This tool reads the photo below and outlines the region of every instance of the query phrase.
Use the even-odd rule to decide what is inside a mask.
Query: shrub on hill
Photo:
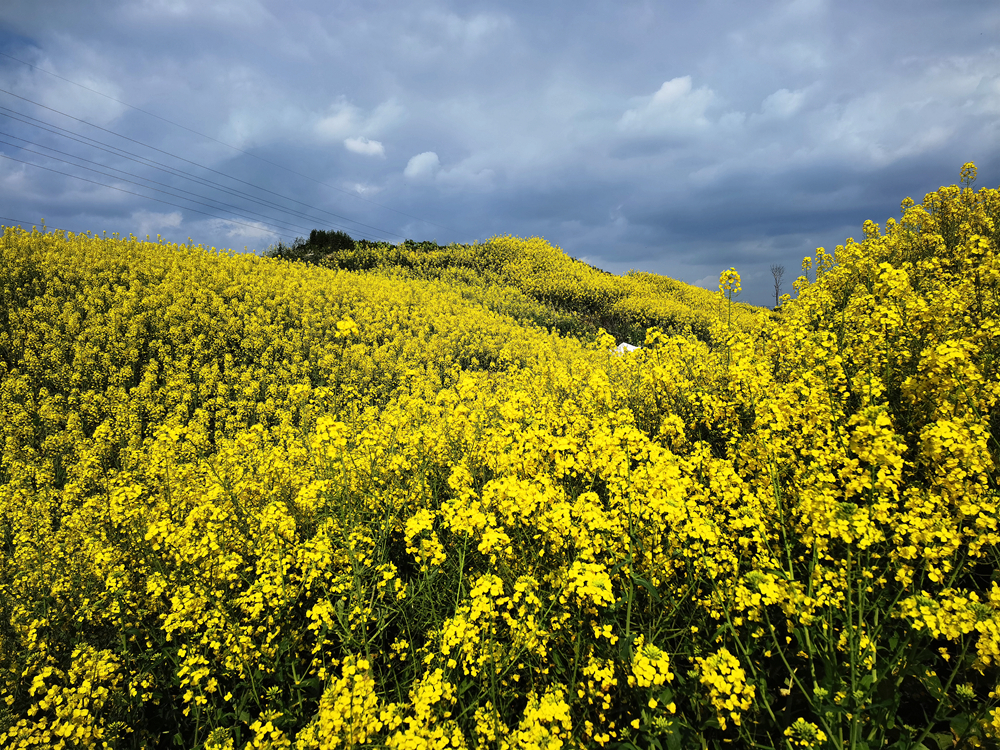
[[[279,242],[272,246],[264,253],[265,257],[287,260],[296,260],[308,263],[317,264],[327,255],[331,253],[354,248],[355,242],[346,232],[338,231],[312,230],[308,240],[297,238],[289,245]]]

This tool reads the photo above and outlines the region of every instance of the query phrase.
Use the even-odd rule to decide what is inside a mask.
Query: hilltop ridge
[[[651,327],[673,332],[690,331],[703,340],[711,340],[711,325],[720,318],[722,298],[716,293],[657,274],[633,271],[621,277],[574,258],[542,238],[521,238],[509,235],[497,236],[480,243],[439,245],[433,242],[407,240],[396,245],[351,239],[346,233],[314,230],[307,241],[301,238],[290,246],[280,244],[268,250],[271,257],[302,261],[326,267],[400,277],[442,280],[484,294],[483,304],[511,315],[510,302],[519,297],[521,316],[565,334],[591,338],[602,328],[617,339],[641,344]],[[740,328],[746,326],[764,310],[738,302],[735,321]],[[494,300],[498,294],[506,301],[498,309]]]

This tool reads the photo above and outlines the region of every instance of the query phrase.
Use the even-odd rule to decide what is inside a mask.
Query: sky
[[[976,162],[979,188],[1000,185],[1000,4],[983,0],[856,1],[792,0],[437,2],[403,0],[2,0],[0,21],[0,222],[156,238],[258,252],[318,228],[344,230],[356,238],[470,243],[503,234],[543,237],[575,257],[612,272],[649,271],[717,290],[720,271],[734,266],[743,277],[742,301],[774,305],[773,264],[785,266],[782,292],[790,292],[804,257],[863,236],[861,224],[900,216],[900,202],[958,182],[963,163]]]

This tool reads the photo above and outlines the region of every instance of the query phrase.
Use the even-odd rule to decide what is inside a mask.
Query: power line
[[[389,234],[393,236],[400,236],[382,229],[317,208],[303,202],[288,197],[246,181],[179,156],[108,129],[102,127],[34,101],[1,88],[0,93],[4,93],[50,111],[137,144],[149,149],[166,155],[192,165],[220,175],[262,191],[328,214],[367,228],[383,234]]]
[[[4,143],[25,152],[32,153],[109,177],[140,186],[161,193],[188,200],[194,203],[218,210],[218,208],[188,197],[202,198],[228,208],[220,209],[252,220],[256,217],[271,225],[283,230],[291,229],[308,232],[312,229],[268,216],[207,196],[182,189],[116,168],[105,165],[22,138],[0,131],[0,136],[4,136],[70,157],[70,158],[96,165],[115,172],[183,193],[184,195],[157,189],[132,180],[117,177],[102,171],[78,164],[6,141],[0,138],[0,143]],[[245,216],[237,212],[244,212],[251,215]]]
[[[326,183],[277,163],[271,161],[202,133],[176,122],[135,106],[111,96],[63,77],[8,54],[0,51],[1,55],[71,84],[92,92],[115,102],[212,141],[263,162],[279,168],[303,178],[379,207],[419,221],[451,231],[457,231],[451,228],[389,207],[330,184]]]
[[[32,222],[29,222],[24,220],[16,219],[9,217],[0,217],[0,220],[14,222],[14,224],[19,226],[25,224],[30,224],[34,227],[38,226]],[[71,232],[68,230],[56,227],[49,227],[43,223],[43,227],[46,229],[52,229],[58,231],[67,232]]]
[[[347,230],[362,237],[378,238],[366,232],[282,206],[272,201],[264,200],[237,189],[230,188],[215,181],[204,178],[139,155],[135,153],[66,129],[47,121],[32,117],[5,107],[0,107],[0,115],[27,125],[108,153],[164,172],[173,176],[177,176],[250,201],[314,222],[318,221]],[[392,233],[383,233],[397,237],[403,237]],[[313,210],[329,213],[315,207]]]
[[[115,179],[120,179],[125,182],[137,185],[156,192],[162,193],[190,201],[220,211],[217,207],[172,192],[156,189],[130,179],[119,178],[112,174],[78,164],[31,149],[28,149],[0,138],[0,143],[12,146],[24,152],[31,153],[94,172]],[[210,197],[194,193],[143,177],[115,168],[100,164],[109,170],[140,179],[153,184],[173,189],[185,194],[212,201],[226,207],[221,210],[240,215],[234,210],[243,211],[240,207],[225,203]],[[90,160],[47,147],[0,131],[0,136],[5,136],[47,149],[54,152],[63,154],[72,158],[92,164],[98,164]],[[309,232],[309,228],[298,225],[292,225],[285,222],[280,222],[287,225],[281,228],[277,223],[271,225],[284,230],[295,229]],[[255,212],[246,212],[263,219],[267,222],[279,221]],[[252,220],[252,216],[241,216]]]
[[[11,157],[4,154],[0,153],[0,158],[6,159],[31,166],[58,174],[71,177],[76,179],[129,194],[133,195],[204,215],[220,220],[253,228],[259,230],[261,226],[257,226],[219,216],[195,209],[137,193],[76,175]],[[278,234],[274,232],[269,232],[272,234]],[[280,237],[284,235],[277,235]]]

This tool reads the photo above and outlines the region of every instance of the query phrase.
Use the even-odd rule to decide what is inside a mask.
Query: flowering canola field
[[[308,260],[330,268],[357,270],[393,277],[445,280],[453,287],[469,289],[484,306],[567,333],[587,337],[599,326],[620,339],[642,341],[648,328],[657,327],[670,332],[689,331],[708,341],[713,323],[720,319],[720,295],[663,276],[632,271],[622,277],[609,274],[570,257],[541,238],[521,239],[504,235],[483,244],[439,246],[435,244],[406,242],[396,245],[359,241],[350,249],[341,248],[310,256]],[[726,315],[738,326],[751,325],[756,313],[754,307],[739,303],[727,305]]]
[[[997,457],[1000,333],[1000,190],[972,190],[975,168],[968,164],[962,183],[903,203],[903,215],[807,262],[780,314],[733,314],[738,273],[723,273],[710,335],[649,329],[643,349],[620,358],[610,337],[581,341],[504,312],[494,289],[434,278],[341,270],[136,240],[6,229],[0,240],[0,747],[9,748],[670,748],[926,748],[995,746],[1000,733],[1000,610]],[[503,253],[538,257],[543,241],[496,238]],[[572,293],[578,282],[551,273],[542,300]]]

